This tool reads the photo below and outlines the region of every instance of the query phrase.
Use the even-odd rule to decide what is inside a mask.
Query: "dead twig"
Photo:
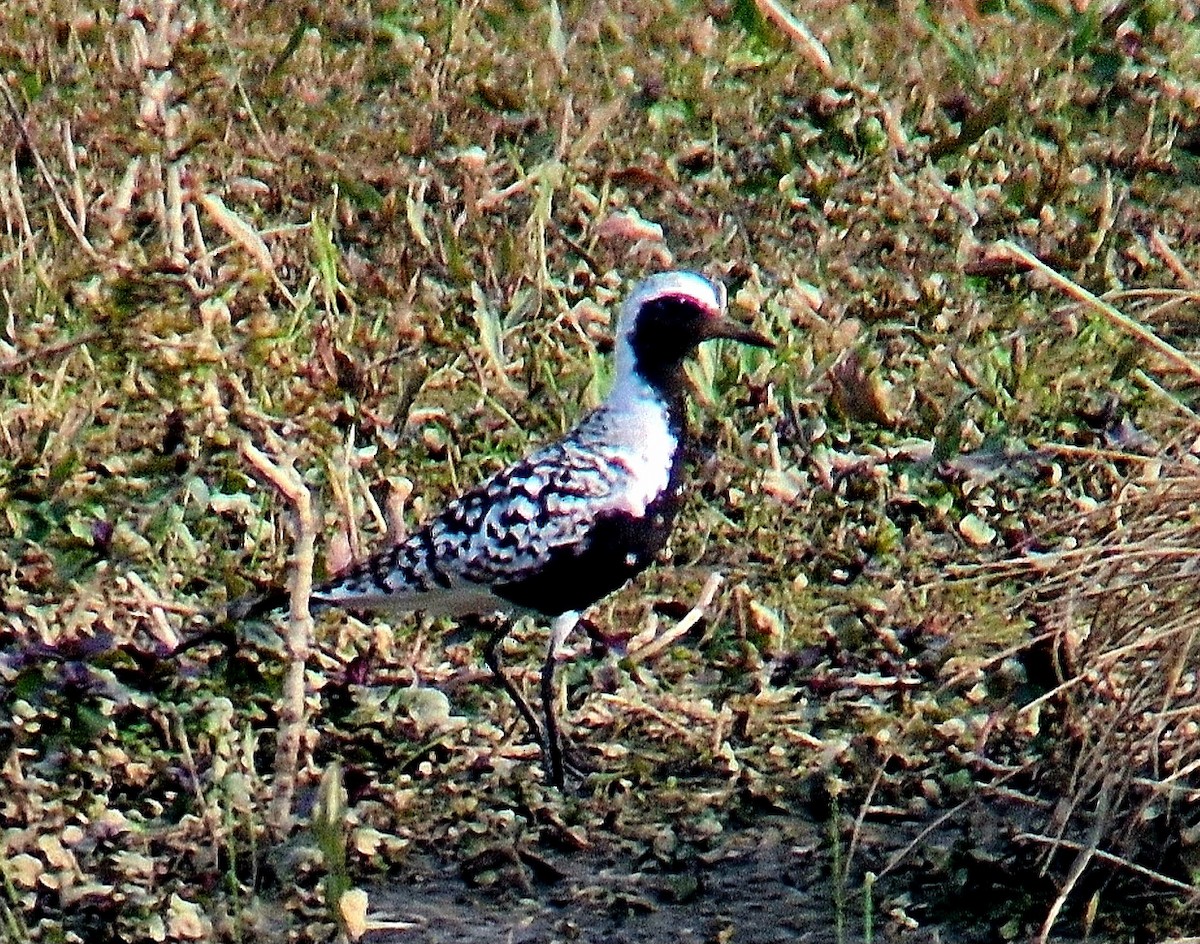
[[[885,771],[885,765],[881,763],[878,767],[855,817],[850,838],[844,858],[842,874],[835,877],[843,886],[848,882],[852,865],[862,834],[863,825]]]
[[[1155,253],[1188,290],[1200,287],[1200,281],[1191,272],[1169,244],[1165,235],[1157,228],[1152,231],[1150,238],[1150,246]]]
[[[828,81],[836,78],[831,57],[824,46],[802,21],[798,19],[777,0],[755,0],[755,4],[761,14],[789,38],[805,60]]]
[[[712,603],[723,579],[720,573],[712,572],[706,581],[695,604],[677,624],[642,646],[630,649],[628,656],[635,663],[645,663],[655,658],[689,632],[705,615]]]
[[[239,451],[259,475],[275,488],[291,505],[295,514],[295,542],[290,591],[290,608],[284,639],[288,662],[279,709],[279,729],[276,749],[273,794],[268,819],[271,826],[282,835],[290,825],[299,763],[299,754],[305,726],[305,673],[313,638],[313,622],[309,608],[313,579],[317,525],[311,494],[293,465],[293,456],[278,462],[244,438],[239,444]]]
[[[1194,379],[1200,381],[1200,365],[1172,345],[1160,338],[1145,326],[1126,315],[1110,304],[1047,265],[1030,252],[1010,241],[1002,240],[995,247],[999,254],[1013,261],[1023,263],[1041,274],[1056,287],[1075,300],[1090,307],[1098,312],[1117,328],[1156,351],[1174,365]]]
[[[1055,899],[1046,915],[1037,938],[1038,944],[1046,944],[1053,927],[1070,894],[1094,857],[1098,855],[1100,838],[1111,824],[1110,817],[1112,804],[1113,778],[1106,778],[1099,800],[1099,808],[1088,836],[1088,843],[1077,846],[1077,854]],[[1078,796],[1077,790],[1072,796]]]
[[[946,823],[952,821],[968,808],[981,802],[981,796],[977,794],[968,797],[927,823],[906,845],[892,854],[876,876],[877,881],[898,867],[908,856],[917,847],[929,836]],[[997,791],[1018,774],[1023,772],[1024,768],[1015,768],[1003,774],[991,784],[991,789]]]
[[[1114,865],[1137,874],[1165,887],[1185,894],[1190,897],[1196,895],[1197,890],[1192,886],[1152,870],[1115,854],[1098,849],[1092,849],[1090,853],[1092,858]],[[1064,839],[1028,833],[1020,833],[1013,838],[1017,841],[1048,845],[1078,852],[1082,852],[1088,849],[1084,844]]]

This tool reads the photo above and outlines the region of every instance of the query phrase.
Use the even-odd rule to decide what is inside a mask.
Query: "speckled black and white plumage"
[[[683,443],[683,359],[700,342],[711,337],[728,337],[764,346],[768,341],[725,317],[723,291],[703,277],[689,272],[667,272],[643,281],[624,304],[616,335],[616,380],[608,399],[564,437],[533,452],[454,501],[403,542],[359,564],[313,592],[313,601],[355,609],[385,611],[419,610],[453,616],[497,611],[532,612],[549,617],[582,610],[623,585],[650,563],[667,540],[680,502]]]
[[[646,450],[634,442],[621,443],[624,416],[604,410],[593,413],[567,438],[544,447],[502,471],[449,505],[407,540],[357,566],[314,592],[315,601],[383,611],[420,609],[432,613],[452,616],[491,611],[529,611],[546,616],[581,610],[621,586],[649,563],[668,536],[678,499],[678,436],[673,431]]]
[[[624,303],[615,335],[615,385],[604,403],[563,437],[504,469],[453,502],[402,542],[360,563],[312,592],[315,606],[381,612],[419,610],[436,615],[531,613],[554,619],[541,681],[550,779],[562,784],[562,766],[551,702],[555,651],[576,622],[579,612],[614,591],[650,564],[668,539],[680,503],[684,444],[684,359],[701,341],[723,338],[765,347],[769,340],[726,317],[724,288],[694,273],[677,271],[652,276],[641,283]],[[498,635],[492,639],[489,662],[533,728],[537,725],[524,701],[499,670]]]

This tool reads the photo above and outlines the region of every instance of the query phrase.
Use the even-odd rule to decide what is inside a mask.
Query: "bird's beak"
[[[709,326],[708,338],[721,338],[762,348],[770,349],[775,346],[773,341],[762,334],[726,316],[721,316],[713,321]]]

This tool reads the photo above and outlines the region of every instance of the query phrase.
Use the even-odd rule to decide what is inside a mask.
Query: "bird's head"
[[[616,340],[618,374],[635,372],[652,385],[678,375],[684,358],[705,340],[721,338],[768,349],[774,342],[728,316],[724,285],[689,271],[670,271],[651,276],[640,283],[624,303],[618,324]]]

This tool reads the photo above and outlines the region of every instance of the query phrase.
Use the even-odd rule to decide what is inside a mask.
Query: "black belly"
[[[666,496],[650,504],[642,518],[613,512],[599,517],[585,545],[554,553],[537,572],[526,578],[492,587],[496,594],[518,606],[551,617],[570,611],[581,611],[619,588],[650,564],[668,539],[679,503],[674,488],[669,488]]]

